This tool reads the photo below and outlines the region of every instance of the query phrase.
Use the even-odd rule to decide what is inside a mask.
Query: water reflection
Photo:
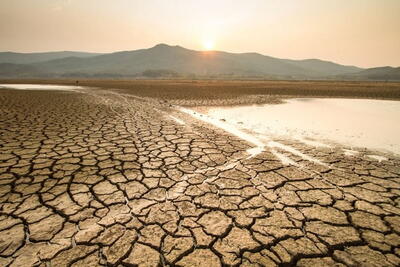
[[[27,90],[70,90],[81,89],[84,87],[78,86],[58,85],[50,85],[32,84],[0,84],[0,89],[8,89]]]
[[[400,101],[395,101],[356,99],[346,99],[300,98],[287,100],[285,104],[275,105],[262,105],[216,108],[209,108],[207,113],[210,117],[230,123],[253,132],[267,136],[284,136],[299,139],[329,140],[351,146],[390,151],[400,154]]]

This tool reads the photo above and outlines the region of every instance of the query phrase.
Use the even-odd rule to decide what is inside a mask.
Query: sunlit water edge
[[[296,98],[286,100],[284,104],[274,105],[269,104],[261,105],[222,107],[213,107],[201,108],[202,112],[206,109],[206,114],[211,118],[227,123],[236,127],[253,133],[260,138],[282,137],[299,140],[313,146],[329,146],[329,143],[337,143],[350,147],[363,148],[385,152],[400,154],[400,101],[361,99],[326,98]]]
[[[60,85],[40,84],[0,84],[0,89],[6,89],[25,90],[54,90],[69,91],[78,89],[82,89],[85,88],[81,86],[67,85]]]

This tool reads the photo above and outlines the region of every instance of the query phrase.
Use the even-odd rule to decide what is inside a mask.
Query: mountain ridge
[[[101,53],[80,52],[78,51],[62,51],[44,52],[24,53],[8,51],[0,52],[0,63],[24,64],[28,64],[51,60],[59,58],[70,57],[68,56],[87,57],[101,55]]]
[[[368,70],[354,66],[343,65],[328,61],[317,59],[310,59],[298,60],[277,58],[253,52],[235,53],[220,51],[199,51],[188,49],[178,45],[173,46],[161,43],[150,48],[115,52],[101,54],[69,51],[42,53],[14,53],[14,62],[3,62],[8,58],[3,54],[12,52],[0,52],[0,77],[30,77],[38,77],[42,76],[51,77],[142,77],[149,73],[157,77],[157,71],[161,77],[167,75],[190,77],[223,77],[227,78],[244,77],[252,77],[286,79],[332,79],[340,77],[350,79],[359,79],[363,77],[379,77],[362,72]],[[2,63],[17,64],[8,66],[16,72],[6,70],[7,66]],[[382,76],[390,79],[391,75],[397,78],[396,70],[388,76]],[[17,69],[26,71],[19,73]]]

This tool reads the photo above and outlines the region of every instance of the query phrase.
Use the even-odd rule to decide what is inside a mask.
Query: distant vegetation
[[[255,53],[241,53],[237,54],[217,51],[196,51],[177,46],[172,46],[161,44],[151,48],[105,54],[98,54],[79,52],[58,52],[25,54],[8,52],[0,53],[0,77],[5,78],[131,78],[149,78],[214,79],[280,79],[287,80],[291,79],[312,80],[324,79],[329,80],[400,80],[400,68],[385,67],[370,69],[364,69],[353,66],[346,66],[318,59],[296,60],[275,58]]]
[[[179,75],[177,72],[169,70],[147,70],[142,73],[142,76],[147,77],[153,78],[166,77],[179,77]]]

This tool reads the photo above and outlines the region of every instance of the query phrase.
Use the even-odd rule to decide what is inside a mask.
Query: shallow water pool
[[[0,89],[9,89],[28,90],[70,90],[81,89],[84,87],[79,86],[59,85],[52,85],[34,84],[0,84]]]
[[[209,108],[207,113],[210,117],[224,121],[250,131],[260,136],[273,137],[279,136],[293,138],[312,143],[310,139],[320,141],[313,144],[322,144],[331,141],[349,146],[381,150],[400,154],[400,101],[375,100],[363,99],[299,98],[287,100],[284,104],[272,105],[261,105],[215,108]]]

